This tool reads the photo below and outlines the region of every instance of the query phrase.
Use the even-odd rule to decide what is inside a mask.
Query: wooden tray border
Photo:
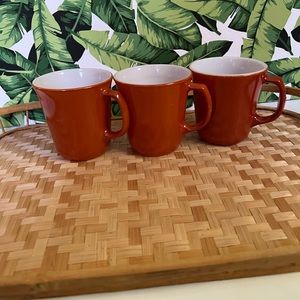
[[[247,254],[239,255],[233,254],[206,258],[204,257],[187,259],[183,262],[174,263],[170,262],[155,266],[149,265],[126,267],[105,267],[98,271],[92,270],[81,270],[80,272],[68,271],[60,273],[52,272],[42,275],[37,276],[33,275],[26,278],[26,281],[22,278],[15,277],[10,279],[1,280],[0,285],[0,295],[10,298],[16,297],[26,299],[61,296],[66,296],[102,292],[108,292],[169,285],[219,280],[277,274],[300,271],[300,247],[293,247],[290,246],[256,252],[255,254]]]

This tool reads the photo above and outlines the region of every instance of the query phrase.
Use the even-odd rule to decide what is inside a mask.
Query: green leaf
[[[117,101],[112,101],[111,104],[111,112],[114,117],[120,117],[121,115],[121,110],[119,105]]]
[[[197,23],[209,30],[214,32],[219,35],[222,34],[218,31],[217,27],[217,23],[216,20],[214,20],[205,16],[203,16],[195,12],[193,12],[194,15],[197,21]]]
[[[9,76],[5,75],[1,74],[3,75],[0,75],[0,84],[6,93],[11,99],[21,94],[28,89],[30,85],[29,84],[26,79],[25,76],[19,75]]]
[[[35,49],[37,53],[37,69],[38,73],[42,74],[57,70],[64,69],[72,68],[76,67],[73,63],[71,56],[68,51],[65,40],[61,37],[62,33],[58,24],[55,19],[51,14],[48,9],[44,1],[45,0],[35,0],[34,9],[34,13],[32,21],[32,26],[35,43]]]
[[[29,115],[28,113],[29,119],[39,122],[43,122],[47,121],[45,119],[45,117],[42,109],[37,109],[29,111]]]
[[[25,95],[31,88],[31,83],[36,76],[39,76],[35,71],[35,65],[30,61],[24,57],[19,53],[15,51],[10,50],[0,46],[0,83],[1,87],[5,90],[6,94],[12,99],[16,97],[20,97],[25,91]]]
[[[74,62],[79,60],[84,52],[84,48],[72,38],[72,32],[78,32],[82,30],[90,30],[92,21],[91,0],[86,0],[82,1],[78,0],[65,0],[59,7],[58,11],[54,13],[55,20],[56,20],[60,27],[62,32],[62,37],[66,42],[67,48],[72,57]]]
[[[25,113],[23,112],[20,112],[16,113],[3,116],[0,117],[1,120],[3,125],[5,128],[12,127],[16,127],[23,126],[25,122],[24,121]],[[6,105],[12,105],[11,103],[7,102]]]
[[[291,33],[293,38],[294,38],[295,41],[300,42],[300,17],[299,17],[295,26],[295,27]]]
[[[277,102],[279,98],[277,95],[271,92],[268,92],[262,91],[259,97],[259,98],[258,102],[261,103]]]
[[[136,26],[134,20],[135,16],[134,15],[134,11],[131,7],[131,0],[94,0],[92,3],[92,12],[111,27],[114,30],[118,32],[129,33],[137,33]]]
[[[37,101],[37,97],[32,88],[32,82],[39,74],[36,72],[34,63],[24,57],[19,53],[3,47],[0,47],[0,85],[4,90],[10,99],[10,100],[3,105],[8,106],[35,101]],[[16,126],[24,126],[24,112],[5,115],[1,119],[5,127]],[[42,110],[29,111],[29,118],[40,121],[45,121]]]
[[[0,8],[0,45],[8,48],[12,46],[16,43],[22,38],[24,31],[29,31],[30,29],[33,12],[33,5],[32,1],[19,1],[5,0],[1,1]]]
[[[79,27],[87,26],[91,26],[92,17],[91,8],[91,0],[64,0],[64,2],[59,6],[58,11],[64,11],[68,13],[64,16],[65,29],[70,33],[79,31],[78,28]]]
[[[294,6],[294,8],[298,8],[299,10],[300,6],[300,0],[296,0]]]
[[[236,13],[234,17],[228,27],[239,31],[245,32],[247,29],[248,24],[251,12],[254,7],[255,1],[248,1],[248,5],[245,7],[244,7],[241,5],[240,7],[236,8],[235,13]],[[242,1],[237,1],[240,2],[244,2]]]
[[[289,17],[294,4],[294,0],[277,1],[271,0],[257,0],[256,4],[249,20],[247,31],[247,39],[244,39],[242,50],[242,56],[247,57],[252,57],[264,61],[268,61],[272,59],[275,47],[281,32],[285,25]]]
[[[42,109],[36,109],[34,110],[30,110],[28,113],[29,119],[34,120],[38,122],[46,122],[45,117]],[[29,97],[30,99],[29,103],[30,102],[38,101],[38,98],[35,92],[34,93],[33,89]]]
[[[190,50],[201,44],[201,33],[196,23],[196,19],[193,14],[193,13],[174,4],[169,0],[152,1],[150,0],[137,0],[138,7],[137,8],[137,23],[139,34],[154,46],[166,49],[183,49]]]
[[[281,48],[290,53],[290,55],[293,55],[291,47],[291,40],[287,33],[285,29],[283,29],[280,34],[279,38],[276,44],[277,47]]]
[[[269,68],[269,72],[270,72],[275,75],[283,77],[285,83],[291,83],[291,84],[300,88],[300,58],[283,58],[285,59],[281,59],[273,61],[268,63]]]
[[[254,0],[212,0],[203,0],[199,1],[183,0],[170,0],[175,4],[188,10],[196,12],[199,14],[224,23],[228,20],[229,17],[234,17],[229,25],[230,28],[243,31],[246,29],[250,14],[253,8],[256,1]]]
[[[222,22],[223,23],[227,20],[230,15],[234,12],[236,8],[236,4],[235,1],[215,1],[207,0],[201,1],[179,0],[172,0],[173,3],[179,6],[184,8],[184,9],[196,12],[201,15],[203,15]]]
[[[206,44],[201,45],[190,51],[184,55],[172,62],[172,64],[180,65],[181,66],[188,67],[192,62],[196,60],[210,57],[214,57],[223,56],[229,49],[233,42],[229,41],[225,41],[219,40],[221,41],[213,41]]]
[[[31,61],[27,59],[19,53],[19,52],[8,49],[4,47],[0,47],[0,74],[5,73],[6,75],[18,73],[25,74],[26,78],[30,80],[35,74],[36,76],[35,69],[35,65]]]
[[[77,34],[73,34],[75,40],[84,46],[100,62],[116,70],[119,70],[130,67],[143,64],[165,63],[169,63],[178,57],[175,51],[169,50],[165,50],[154,47],[141,37],[138,35],[133,33],[129,34],[115,32],[110,38],[108,31],[92,31],[82,31]]]

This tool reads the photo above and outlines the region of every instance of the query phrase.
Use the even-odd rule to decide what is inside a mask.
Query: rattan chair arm
[[[287,95],[297,96],[300,97],[300,88],[286,86],[286,91]],[[279,91],[278,87],[272,84],[265,84],[263,87],[263,91],[272,92],[277,92]]]
[[[0,116],[18,112],[23,112],[32,110],[41,108],[41,105],[39,101],[35,101],[37,102],[33,102],[27,103],[14,105],[6,107],[1,107],[0,110]]]

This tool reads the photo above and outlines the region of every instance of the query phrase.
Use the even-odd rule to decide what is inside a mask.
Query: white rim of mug
[[[142,65],[128,68],[121,70],[117,72],[113,75],[113,79],[117,82],[119,82],[125,84],[137,86],[146,86],[144,87],[159,86],[170,85],[186,81],[187,80],[192,77],[192,72],[188,68],[176,65],[166,64],[145,64],[147,65]],[[121,80],[116,77],[118,77],[123,74],[121,73],[134,72],[135,69],[136,70],[142,68],[152,68],[154,67],[160,67],[172,69],[179,69],[183,70],[188,73],[187,74],[181,78],[176,80],[172,80],[164,83],[133,83],[125,80]]]
[[[206,75],[218,77],[238,77],[255,75],[263,72],[267,71],[268,67],[267,64],[259,60],[251,58],[238,57],[230,56],[226,56],[222,57],[216,57],[201,59],[195,61],[190,64],[189,67],[192,72],[204,75]],[[200,63],[201,61],[205,61],[212,60],[210,61],[217,60],[223,60],[225,59],[230,60],[255,62],[256,63],[261,66],[261,69],[257,71],[244,73],[223,74],[215,72],[203,72],[198,69],[197,69],[196,65]]]
[[[38,77],[33,80],[32,85],[35,88],[42,90],[64,91],[69,91],[86,89],[97,86],[97,85],[105,83],[111,80],[112,80],[112,73],[106,70],[105,70],[98,68],[73,68],[71,69],[67,69],[50,72],[42,75]],[[37,83],[41,80],[54,75],[64,73],[78,72],[79,71],[98,71],[104,73],[108,76],[107,79],[101,80],[98,82],[91,84],[75,87],[61,87],[63,88],[48,87],[44,85],[40,85]]]

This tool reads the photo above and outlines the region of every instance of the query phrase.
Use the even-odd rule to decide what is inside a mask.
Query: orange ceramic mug
[[[183,134],[194,130],[198,130],[205,126],[209,120],[211,113],[211,100],[210,95],[205,85],[192,83],[192,74],[190,70],[181,66],[159,64],[161,65],[146,65],[134,67],[117,72],[114,76],[118,89],[124,97],[129,109],[130,121],[128,132],[129,141],[133,149],[137,152],[145,156],[158,156],[167,154],[175,150],[180,143]],[[196,90],[203,95],[203,99],[205,103],[206,110],[201,120],[199,118],[197,124],[191,125],[185,123],[185,111],[187,95],[190,90]]]
[[[112,78],[111,73],[107,71],[98,69],[68,69],[70,70],[57,71],[40,76],[33,81],[33,86],[39,98],[55,145],[57,152],[67,159],[77,161],[92,159],[104,153],[111,139],[122,136],[128,130],[129,119],[127,106],[121,95],[117,92],[110,89]],[[118,131],[112,132],[110,128],[111,124],[110,97],[116,98],[121,108],[123,116],[123,121],[122,128]]]
[[[283,110],[286,98],[286,93],[284,84],[280,77],[271,77],[267,75],[267,65],[260,61],[254,59],[235,57],[216,57],[195,61],[189,66],[193,73],[193,77],[194,81],[204,83],[208,88],[212,97],[213,110],[211,118],[207,125],[198,131],[200,138],[206,142],[218,145],[231,145],[239,142],[246,138],[253,126],[273,121],[280,116]],[[280,95],[278,106],[275,112],[268,116],[260,116],[256,111],[256,105],[263,83],[271,83],[275,84],[279,87]],[[205,112],[201,99],[201,95],[195,92],[195,105],[196,119],[202,119]]]

